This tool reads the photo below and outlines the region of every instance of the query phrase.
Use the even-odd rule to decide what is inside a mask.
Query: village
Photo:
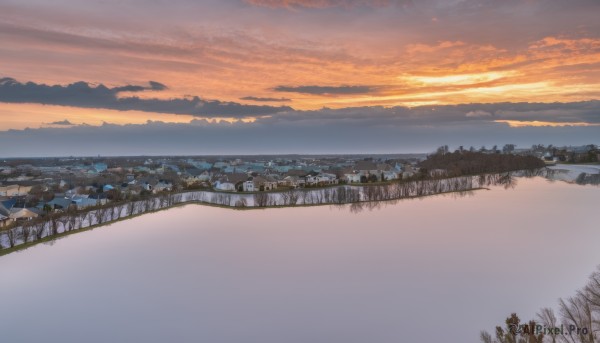
[[[159,193],[198,190],[232,193],[279,192],[294,189],[320,188],[346,184],[364,185],[404,180],[414,180],[426,177],[443,176],[447,171],[443,169],[422,169],[419,164],[427,157],[424,153],[407,155],[289,156],[171,157],[80,157],[0,160],[0,228],[17,225],[21,221],[28,221],[48,214],[105,205],[111,202],[135,201]],[[532,155],[544,160],[548,164],[563,162],[581,163],[598,161],[600,153],[595,145],[561,148],[537,145],[529,149],[516,149],[514,145],[508,144],[501,149],[480,147],[477,151],[487,154],[507,154]],[[449,153],[446,145],[438,149],[437,154]],[[456,152],[476,150],[459,147]]]
[[[324,187],[341,184],[362,184],[413,178],[418,171],[417,164],[423,157],[396,158],[384,157],[292,157],[242,157],[230,158],[156,157],[58,158],[0,161],[0,228],[21,221],[30,220],[46,214],[103,205],[113,201],[133,200],[154,194],[190,190],[209,190],[217,192],[265,192],[291,189]]]

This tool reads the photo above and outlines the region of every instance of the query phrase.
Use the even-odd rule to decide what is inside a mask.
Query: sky
[[[512,143],[525,147],[538,143],[575,145],[600,142],[600,0],[198,0],[120,0],[84,1],[0,0],[0,157],[78,155],[324,153],[382,153],[427,152],[440,145],[488,146]]]

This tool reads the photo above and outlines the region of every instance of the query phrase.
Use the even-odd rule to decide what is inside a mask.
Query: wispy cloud
[[[252,101],[259,102],[289,102],[292,100],[288,98],[282,98],[264,97],[247,96],[245,97],[240,98],[240,100]]]
[[[311,85],[309,86],[285,86],[281,85],[274,88],[274,91],[279,92],[287,92],[307,94],[318,95],[340,95],[363,94],[368,94],[373,92],[377,89],[371,86],[359,85],[324,86]]]

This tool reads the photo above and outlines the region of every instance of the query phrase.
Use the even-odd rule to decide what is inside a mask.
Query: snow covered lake
[[[600,262],[600,227],[597,214],[600,187],[519,178],[515,188],[494,187],[462,197],[455,194],[380,204],[374,208],[347,205],[270,209],[246,211],[191,205],[131,219],[0,257],[0,342],[240,342],[251,343],[478,342],[480,329],[491,331],[513,311],[528,320],[542,307],[556,307],[558,298],[572,296]]]

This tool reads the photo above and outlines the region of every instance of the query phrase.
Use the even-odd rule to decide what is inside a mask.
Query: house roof
[[[3,206],[1,202],[0,205],[0,215],[9,216],[10,214],[10,210]]]
[[[248,175],[244,173],[228,173],[224,175],[226,176],[228,181],[235,184],[239,182],[247,181],[248,179]]]
[[[383,163],[384,164],[379,164],[377,165],[377,169],[383,171],[390,171],[394,168],[391,165]]]
[[[62,197],[63,198],[55,198],[47,203],[48,205],[53,206],[57,206],[64,209],[68,208],[73,202],[70,198],[66,198]]]
[[[15,219],[19,218],[38,217],[38,213],[26,208],[14,208],[12,209],[9,217]]]
[[[273,178],[269,176],[257,176],[253,178],[253,180],[254,182],[260,184],[260,183],[271,182],[275,182],[277,181]]]
[[[186,170],[186,173],[191,176],[198,176],[202,174],[205,170],[203,170],[196,168],[190,168]]]
[[[368,161],[357,161],[355,169],[358,170],[376,170],[378,169],[376,164],[372,162]]]
[[[307,175],[308,173],[307,171],[301,170],[291,169],[284,175],[289,176],[294,176],[303,177]]]
[[[13,199],[9,199],[1,201],[0,200],[0,205],[6,207],[4,208],[9,209],[13,207],[16,203],[16,199],[12,198]]]

